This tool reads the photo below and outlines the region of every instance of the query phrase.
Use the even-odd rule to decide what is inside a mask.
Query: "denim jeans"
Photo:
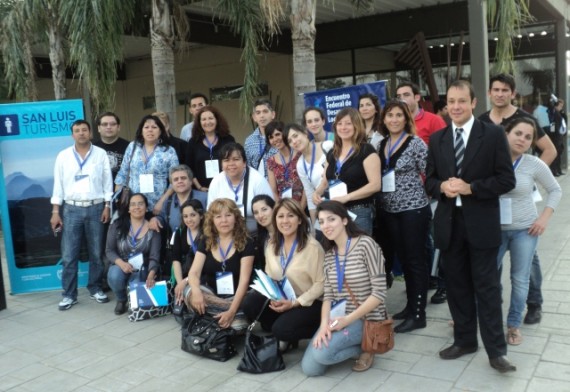
[[[125,273],[119,266],[114,264],[109,267],[107,277],[109,286],[112,290],[115,295],[117,300],[122,302],[127,301],[127,283],[134,281],[146,281],[147,274],[144,269],[130,274]]]
[[[63,296],[73,299],[77,299],[78,274],[78,263],[82,240],[86,240],[89,258],[89,275],[87,287],[90,293],[93,294],[100,290],[103,278],[104,266],[102,259],[102,243],[103,239],[104,225],[101,221],[101,217],[104,209],[104,202],[99,204],[87,207],[80,207],[67,204],[63,204],[63,225],[61,249],[62,255],[62,280]]]
[[[538,236],[533,236],[528,234],[528,229],[520,230],[506,230],[502,231],[502,241],[498,255],[498,267],[500,272],[502,270],[503,258],[507,250],[510,250],[511,267],[510,271],[511,287],[511,298],[507,320],[507,327],[520,327],[522,320],[522,314],[525,308],[525,303],[528,293],[532,260],[537,246]]]
[[[357,206],[353,208],[349,208],[349,211],[353,213],[357,216],[354,220],[355,224],[362,230],[365,231],[368,235],[372,235],[373,225],[373,211],[372,207]]]
[[[319,376],[324,374],[328,366],[339,363],[358,355],[362,353],[361,345],[362,337],[363,321],[359,319],[340,331],[336,331],[332,333],[332,337],[327,346],[323,344],[319,350],[313,346],[314,336],[309,343],[302,359],[301,367],[304,374],[308,376]]]
[[[539,305],[543,305],[543,299],[541,290],[542,282],[542,276],[540,262],[537,252],[535,250],[533,258],[531,268],[529,290],[527,298],[527,304]]]

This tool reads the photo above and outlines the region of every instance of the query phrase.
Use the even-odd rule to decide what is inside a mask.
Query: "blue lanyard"
[[[187,230],[187,240],[189,245],[191,245],[193,251],[196,255],[197,249],[197,245],[191,235],[191,231],[188,227]],[[200,235],[198,234],[197,233],[196,238]]]
[[[144,226],[144,222],[135,233],[132,225],[131,223],[129,231],[131,235],[131,243],[133,250],[136,246],[137,240],[137,238],[141,231]]]
[[[145,158],[145,162],[144,166],[146,171],[148,168],[148,164],[150,160],[154,155],[155,152],[158,145],[158,144],[155,145],[150,155],[148,155],[145,147],[143,143],[142,150]]]
[[[316,152],[316,145],[313,141],[312,150],[312,154],[310,168],[310,172],[307,168],[306,162],[304,158],[303,159],[303,163],[305,171],[309,179],[311,181],[315,158]]]
[[[521,160],[522,160],[522,154],[513,164],[513,171],[515,171],[519,165]]]
[[[206,142],[210,152],[210,158],[212,161],[213,157],[213,149],[218,140],[218,136],[216,134],[216,137],[213,143],[212,142],[211,144],[206,135],[204,138]]]
[[[246,170],[244,170],[241,181],[240,182],[237,187],[234,188],[234,187],[231,181],[227,175],[226,174],[226,179],[229,187],[231,188],[234,193],[235,197],[235,201],[237,204],[238,199],[238,195],[244,180],[246,174]]]
[[[282,164],[284,168],[284,173],[285,181],[287,182],[289,179],[289,164],[291,163],[293,156],[293,151],[291,148],[290,153],[289,162],[286,162],[285,158],[281,152],[279,152],[280,157]]]
[[[341,169],[343,165],[349,158],[354,150],[354,149],[352,146],[349,151],[344,160],[337,160],[335,164],[336,165],[336,169],[335,173],[337,180],[339,176]]]
[[[283,277],[285,277],[285,272],[291,261],[295,252],[298,243],[298,239],[295,239],[295,240],[285,261],[285,256],[284,240],[281,241],[281,246],[280,259],[282,270]]]
[[[338,252],[338,250],[335,246],[335,259],[337,275],[337,285],[338,293],[341,293],[344,281],[344,277],[346,266],[347,257],[349,250],[351,242],[350,236],[347,240],[345,252],[345,258],[343,266],[341,267]]]
[[[85,159],[81,159],[80,155],[76,152],[75,148],[73,148],[73,152],[76,160],[80,168],[80,171],[82,171],[83,166],[84,166],[91,155],[92,149],[93,149],[93,145],[92,144],[87,154],[86,155]]]
[[[390,158],[395,150],[406,135],[406,134],[404,131],[392,148],[391,143],[391,139],[389,136],[388,139],[387,145],[388,149],[388,153],[386,157],[386,170],[388,170],[389,166]]]
[[[218,237],[218,241],[219,251],[222,258],[222,271],[225,272],[226,267],[226,263],[227,257],[230,252],[233,245],[234,241],[232,240],[229,245],[225,252],[223,250],[221,246],[220,240]]]

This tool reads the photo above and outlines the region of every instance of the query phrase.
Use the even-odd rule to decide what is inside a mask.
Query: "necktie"
[[[454,145],[455,154],[456,162],[456,170],[457,176],[460,176],[462,172],[462,164],[465,150],[465,146],[462,135],[463,131],[463,128],[456,128],[456,135]]]

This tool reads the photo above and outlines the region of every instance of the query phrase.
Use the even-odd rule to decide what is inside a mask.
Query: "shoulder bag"
[[[378,354],[383,354],[393,349],[394,345],[394,338],[393,319],[389,317],[386,311],[385,312],[386,319],[380,321],[364,320],[361,348],[364,352]],[[356,307],[361,306],[356,300],[356,298],[345,280],[344,284],[350,295],[352,300]]]
[[[265,308],[270,301],[267,299],[253,323],[248,328],[246,333],[243,356],[237,368],[237,370],[249,373],[258,374],[284,370],[285,366],[279,347],[277,338],[272,335],[261,336],[253,333],[252,331]]]

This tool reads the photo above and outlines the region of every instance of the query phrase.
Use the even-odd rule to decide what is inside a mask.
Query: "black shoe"
[[[447,299],[447,293],[445,288],[438,288],[437,290],[431,298],[431,303],[436,304],[440,304],[444,303]]]
[[[404,321],[394,328],[394,332],[399,333],[403,333],[412,331],[416,329],[425,328],[426,326],[426,321],[425,319],[409,317],[404,320]]]
[[[542,312],[541,305],[537,304],[528,304],[527,307],[527,313],[524,319],[524,324],[535,324],[540,323],[542,315]]]
[[[501,373],[516,371],[516,366],[511,363],[505,356],[499,356],[501,357],[494,358],[490,358],[489,361],[491,367],[497,370]]]
[[[459,358],[464,355],[470,354],[476,352],[478,348],[477,346],[469,347],[462,347],[453,345],[439,352],[440,358],[447,360],[455,359]]]
[[[407,318],[410,316],[409,312],[407,308],[405,308],[405,309],[398,313],[394,314],[392,318],[395,320],[403,320]]]
[[[120,315],[124,314],[127,310],[127,302],[125,301],[117,301],[116,308],[115,306],[114,312],[116,315]]]

